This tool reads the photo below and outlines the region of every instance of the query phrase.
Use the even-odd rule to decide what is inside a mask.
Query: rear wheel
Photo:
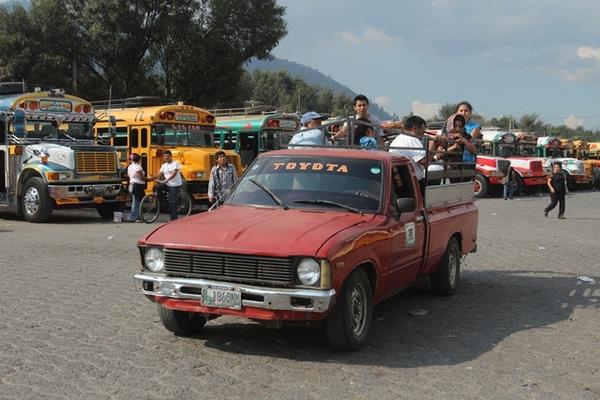
[[[47,186],[40,177],[31,177],[25,182],[21,198],[21,208],[25,220],[32,222],[44,222],[48,221],[53,210],[54,206],[53,199],[49,196]]]
[[[352,273],[344,284],[333,309],[326,321],[326,328],[329,341],[331,345],[335,350],[342,351],[352,351],[357,350],[366,344],[371,327],[372,321],[372,311],[373,307],[372,296],[372,291],[370,281],[365,271],[361,269],[358,269]]]
[[[432,290],[435,294],[439,295],[448,296],[454,294],[458,288],[460,276],[460,251],[457,239],[454,236],[448,243],[447,249],[440,266],[436,272],[430,278]]]
[[[201,314],[197,313],[174,310],[168,309],[159,304],[158,303],[157,308],[159,317],[164,327],[171,332],[180,335],[192,335],[201,331],[207,321],[205,317]]]
[[[192,206],[192,201],[190,196],[187,192],[182,191],[178,195],[177,203],[178,217],[185,217],[190,215],[191,214]]]
[[[160,213],[160,202],[158,196],[153,193],[144,196],[140,203],[140,217],[144,222],[149,223],[156,221]]]
[[[486,196],[488,193],[488,185],[486,180],[484,176],[480,174],[476,174],[474,177],[474,191],[475,197],[479,198],[482,197]]]

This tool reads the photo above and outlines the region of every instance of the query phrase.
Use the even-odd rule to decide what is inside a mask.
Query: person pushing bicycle
[[[180,163],[172,159],[172,154],[170,150],[166,150],[163,154],[163,164],[162,164],[158,175],[152,178],[158,182],[158,186],[157,190],[167,190],[169,194],[169,207],[170,219],[173,220],[177,219],[177,198],[182,189],[183,181],[180,172]]]

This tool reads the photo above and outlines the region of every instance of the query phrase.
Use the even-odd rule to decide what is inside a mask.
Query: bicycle
[[[165,207],[168,209],[170,201],[168,190],[158,190],[157,192],[158,184],[153,190],[153,192],[145,195],[140,202],[140,218],[147,223],[152,223],[157,220],[161,212],[161,208]],[[177,200],[177,213],[178,217],[183,217],[191,215],[192,205],[192,201],[190,195],[182,190],[178,195]]]

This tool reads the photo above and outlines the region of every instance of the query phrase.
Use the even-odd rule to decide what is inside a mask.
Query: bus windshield
[[[58,126],[56,121],[27,121],[24,130],[17,129],[15,132],[15,136],[27,139],[54,140],[58,139],[79,140],[93,140],[92,124],[88,123],[61,123]]]
[[[164,145],[190,147],[214,147],[214,127],[210,126],[175,124],[156,124],[152,126],[151,135],[151,145]]]

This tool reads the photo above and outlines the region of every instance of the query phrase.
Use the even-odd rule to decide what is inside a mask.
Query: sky
[[[437,0],[404,1],[392,0],[278,0],[279,4],[285,6],[288,34],[273,51],[274,56],[307,65],[318,70],[382,106],[386,111],[403,116],[412,113],[428,118],[435,115],[441,105],[466,100],[473,105],[474,111],[487,117],[513,116],[517,119],[524,114],[538,113],[543,121],[554,125],[581,126],[600,131],[600,0],[507,0],[499,1]]]

